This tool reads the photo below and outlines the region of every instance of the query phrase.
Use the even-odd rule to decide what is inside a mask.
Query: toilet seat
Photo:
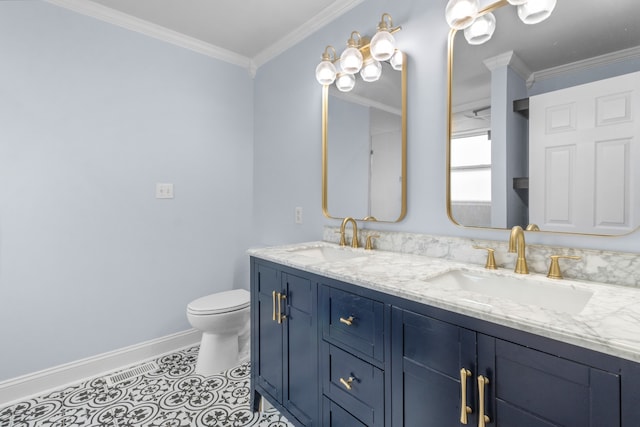
[[[243,289],[235,289],[237,290],[226,291],[205,296],[197,299],[187,305],[187,312],[198,315],[207,315],[227,313],[243,309],[249,307],[250,301],[250,293]]]

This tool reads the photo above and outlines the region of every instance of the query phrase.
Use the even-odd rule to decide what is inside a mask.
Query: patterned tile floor
[[[250,390],[250,365],[246,363],[217,375],[204,377],[194,373],[198,347],[193,347],[158,358],[155,362],[160,366],[159,370],[136,377],[109,387],[104,378],[97,378],[5,407],[0,407],[0,427],[206,427],[220,426],[293,427],[283,416],[273,409],[260,413],[252,413],[249,408]]]

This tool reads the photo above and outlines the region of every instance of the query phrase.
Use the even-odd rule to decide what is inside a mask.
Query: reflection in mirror
[[[496,30],[488,41],[480,45],[469,45],[460,31],[451,30],[449,50],[449,127],[447,205],[449,218],[463,226],[503,228],[534,223],[543,231],[551,231],[606,235],[619,235],[634,231],[640,224],[640,101],[640,22],[637,18],[640,8],[638,0],[621,0],[598,6],[582,0],[559,0],[552,15],[540,24],[526,25],[518,18],[516,9],[504,0],[484,8],[496,16]]]
[[[383,68],[381,78],[374,82],[363,82],[359,76],[355,86],[350,92],[340,92],[334,85],[324,87],[323,108],[328,115],[323,122],[323,211],[327,217],[342,218],[349,216],[361,219],[372,217],[379,221],[394,222],[403,219],[406,209],[406,56],[401,70],[396,70],[387,62],[381,62]]]

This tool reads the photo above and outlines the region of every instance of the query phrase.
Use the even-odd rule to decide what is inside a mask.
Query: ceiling
[[[141,0],[45,0],[51,3],[136,31],[146,34],[255,71],[258,67],[365,0]]]

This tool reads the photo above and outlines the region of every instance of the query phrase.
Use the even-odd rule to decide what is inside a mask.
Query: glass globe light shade
[[[371,40],[370,45],[370,51],[373,58],[379,61],[385,61],[391,58],[394,53],[395,49],[395,38],[390,32],[386,31],[378,31]]]
[[[391,56],[390,63],[391,65],[394,70],[402,70],[403,66],[404,57],[403,53],[399,50],[396,50],[392,57]]]
[[[324,60],[320,62],[316,68],[316,78],[319,83],[323,85],[330,85],[335,81],[336,77],[336,67],[330,60]]]
[[[496,28],[496,17],[491,13],[487,13],[475,19],[473,24],[464,30],[464,35],[468,43],[472,45],[479,45],[484,43],[491,38]]]
[[[446,7],[445,16],[447,22],[451,28],[459,30],[470,26],[474,21],[479,9],[479,0],[449,0]]]
[[[552,13],[556,5],[556,0],[529,0],[528,2],[517,7],[518,15],[522,22],[526,24],[537,24],[547,19]]]
[[[362,79],[366,82],[372,82],[376,81],[380,78],[382,71],[382,66],[379,61],[372,58],[368,58],[365,62],[360,73]]]
[[[342,92],[347,92],[351,91],[354,87],[356,82],[356,78],[353,74],[343,73],[339,73],[336,79],[336,88]]]
[[[507,0],[509,4],[516,6],[521,5],[525,3],[527,3],[528,0]]]
[[[361,53],[358,48],[354,47],[349,47],[344,50],[340,57],[341,69],[346,73],[350,74],[354,74],[361,70],[363,62],[363,57]]]

